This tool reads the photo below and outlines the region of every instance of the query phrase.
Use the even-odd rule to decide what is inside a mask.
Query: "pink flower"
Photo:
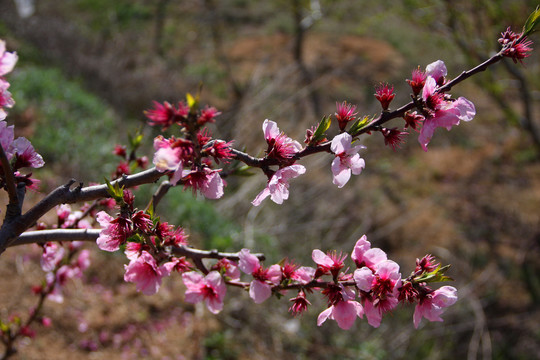
[[[7,114],[3,108],[12,108],[15,103],[10,92],[7,89],[9,88],[10,84],[6,81],[1,78],[0,79],[0,120],[4,120],[7,116]]]
[[[191,269],[192,265],[187,261],[185,257],[178,258],[174,257],[172,257],[169,262],[163,264],[164,267],[167,271],[169,275],[173,270],[174,270],[180,273],[183,273]]]
[[[394,98],[395,97],[395,93],[393,93],[394,87],[387,84],[382,84],[382,83],[376,87],[376,91],[375,95],[376,99],[380,102],[383,110],[388,110],[389,105]]]
[[[170,273],[163,265],[159,266],[151,254],[144,250],[137,259],[133,260],[127,265],[125,265],[125,271],[124,280],[127,282],[132,282],[136,284],[137,291],[139,291],[146,295],[152,295],[157,293],[161,284],[162,278]]]
[[[68,204],[63,204],[58,206],[56,211],[57,211],[58,220],[61,224],[62,223],[67,220],[67,219],[71,213],[71,206]]]
[[[43,166],[45,162],[44,162],[42,157],[37,153],[32,145],[29,140],[23,137],[19,137],[12,143],[13,151],[17,157],[14,167],[16,169],[26,167],[39,168]]]
[[[153,163],[158,171],[162,172],[167,171],[174,171],[170,182],[175,186],[182,176],[183,167],[182,156],[183,155],[181,147],[173,147],[174,139],[167,140],[159,136],[154,139],[154,148],[157,150],[153,158]]]
[[[303,284],[306,284],[312,281],[314,278],[316,270],[310,267],[298,267],[297,265],[286,260],[281,267],[282,274],[282,278],[288,280],[288,279],[296,281]]]
[[[280,131],[276,123],[273,121],[266,119],[263,123],[262,127],[265,138],[268,144],[267,156],[281,160],[291,160],[295,154],[302,150],[301,144],[294,140],[293,140]]]
[[[356,110],[356,106],[351,104],[346,104],[348,103],[344,102],[342,104],[336,103],[337,110],[334,114],[338,122],[339,127],[342,132],[346,127],[349,122],[354,120],[357,114]]]
[[[43,252],[40,263],[43,271],[48,272],[53,271],[56,267],[62,260],[64,256],[65,252],[64,248],[57,243],[48,242],[44,245]]]
[[[300,290],[297,297],[290,299],[293,303],[289,309],[293,316],[301,315],[304,311],[306,311],[308,306],[312,304],[307,300],[304,290]]]
[[[0,41],[0,76],[6,75],[8,73],[12,71],[18,59],[18,57],[16,53],[15,52],[11,53],[6,51],[5,41],[1,40]]]
[[[357,268],[366,267],[373,269],[379,263],[383,261],[387,260],[387,256],[385,252],[378,248],[371,248],[371,244],[367,239],[366,235],[363,235],[357,242],[354,247],[351,255],[351,259],[356,263]]]
[[[457,300],[457,291],[454,287],[448,286],[443,286],[420,300],[415,309],[413,320],[415,328],[417,329],[423,316],[430,321],[444,321],[440,316],[444,311],[446,307],[453,305]]]
[[[330,273],[336,278],[339,272],[344,266],[344,261],[348,255],[339,254],[339,256],[336,252],[332,252],[327,254],[318,249],[314,249],[312,252],[312,259],[318,266],[315,277],[319,277],[325,274]]]
[[[163,105],[155,101],[153,102],[154,108],[146,111],[144,113],[149,120],[149,125],[153,126],[157,125],[162,126],[162,129],[165,130],[169,127],[176,122],[183,120],[185,116],[187,116],[189,109],[188,107],[187,112],[185,106],[181,101],[178,105],[178,110],[174,106],[167,102],[164,102]]]
[[[127,242],[125,246],[125,248],[124,252],[127,258],[131,261],[135,260],[139,257],[143,250],[148,250],[148,246],[140,243],[132,242]]]
[[[128,220],[121,217],[116,219],[103,211],[101,211],[97,214],[96,218],[100,225],[103,228],[99,236],[96,241],[97,244],[100,249],[106,251],[113,252],[118,250],[120,245],[125,242],[131,231]]]
[[[408,133],[400,130],[397,128],[387,129],[389,128],[383,128],[380,130],[384,137],[384,141],[385,145],[388,145],[392,147],[394,151],[398,148],[399,148],[401,144],[405,142],[404,137],[409,134]]]
[[[345,287],[336,285],[323,290],[323,294],[327,296],[329,300],[329,308],[320,313],[317,320],[317,325],[320,326],[328,319],[335,320],[340,328],[347,330],[351,328],[357,317],[362,318],[364,311],[360,303],[354,301],[355,295],[354,291]]]
[[[62,292],[62,288],[67,282],[69,280],[75,277],[79,277],[81,273],[80,268],[69,265],[63,265],[55,272],[48,272],[46,275],[46,282],[49,287],[52,287],[52,291],[47,295],[47,299],[58,303],[62,303],[64,299]]]
[[[224,187],[224,183],[217,170],[212,170],[206,167],[201,171],[183,171],[183,179],[185,187],[191,187],[195,193],[198,189],[207,199],[217,199],[222,197],[224,193],[223,189]]]
[[[529,56],[532,50],[531,46],[533,42],[524,37],[518,41],[522,34],[516,34],[508,27],[504,33],[501,33],[502,37],[497,41],[503,46],[502,55],[513,59],[514,63],[521,62],[525,58]]]
[[[182,169],[182,162],[179,156],[180,152],[180,148],[163,147],[158,149],[154,155],[153,159],[153,163],[158,171],[162,172],[167,171],[180,172],[181,175]]]
[[[218,261],[212,268],[212,270],[217,270],[232,281],[236,281],[240,279],[240,275],[241,275],[240,271],[236,262],[223,258]]]
[[[232,141],[228,142],[216,140],[209,146],[204,146],[203,152],[213,157],[215,161],[219,164],[220,160],[225,163],[229,163],[231,158],[233,157],[233,153],[231,149]]]
[[[140,231],[144,233],[150,233],[151,229],[154,225],[150,216],[142,211],[138,211],[132,215],[131,220],[133,224],[134,229],[138,229]]]
[[[261,266],[258,258],[250,253],[250,249],[242,249],[239,254],[239,268],[245,273],[253,276],[254,280],[250,284],[249,293],[254,302],[258,304],[263,302],[271,296],[272,292],[272,288],[270,284],[277,285],[281,282],[281,269],[279,265],[273,265],[266,269]]]
[[[355,175],[359,175],[365,167],[365,162],[358,153],[361,149],[365,149],[365,146],[361,145],[352,146],[352,136],[346,132],[335,136],[331,143],[331,150],[336,156],[332,163],[331,167],[333,175],[333,183],[341,188],[347,183],[351,176],[351,172]]]
[[[8,124],[4,121],[0,121],[0,143],[5,152],[8,159],[8,160],[12,159],[13,154],[9,152],[13,149],[11,146],[14,140],[14,127],[13,125],[9,126],[6,125]]]
[[[197,122],[199,125],[203,125],[209,122],[215,122],[215,117],[221,114],[216,108],[207,106],[203,109],[201,110],[199,118],[198,117]]]
[[[399,272],[399,265],[393,261],[389,260],[385,260],[377,264],[374,271],[366,267],[354,271],[354,279],[357,287],[365,293],[364,310],[369,324],[374,327],[379,327],[383,314],[393,309],[398,303],[398,289],[401,284],[401,275]]]
[[[419,128],[420,123],[424,121],[424,116],[419,114],[418,115],[416,111],[412,112],[406,112],[403,118],[405,118],[404,119],[406,123],[405,128],[410,127],[416,131],[418,126]]]
[[[419,94],[423,87],[426,79],[426,74],[420,70],[419,66],[418,68],[412,71],[412,74],[411,78],[413,79],[408,79],[406,80],[407,82],[411,87],[415,96]]]
[[[434,78],[429,76],[423,89],[422,97],[428,108],[427,110],[431,115],[425,119],[418,140],[425,152],[427,150],[427,146],[431,139],[436,128],[439,127],[446,127],[448,131],[455,125],[459,125],[460,121],[470,121],[474,118],[476,111],[473,103],[466,99],[461,97],[456,100],[452,101],[445,100],[442,94],[436,93],[436,82]]]
[[[196,303],[205,300],[207,308],[213,313],[216,314],[222,310],[223,306],[223,302],[226,292],[226,285],[218,271],[211,271],[204,277],[200,273],[192,271],[182,274],[183,281],[187,289],[185,295],[185,301],[192,303]]]
[[[252,202],[253,206],[258,206],[266,197],[270,196],[272,201],[278,204],[282,204],[284,200],[288,199],[289,195],[289,180],[297,177],[305,173],[306,169],[304,166],[297,164],[282,168],[276,171],[268,183],[266,188],[262,190]]]
[[[41,324],[45,327],[50,327],[52,324],[52,319],[48,317],[42,317],[41,320]]]
[[[425,71],[426,76],[431,76],[435,81],[437,85],[441,85],[444,83],[444,79],[447,74],[447,69],[443,61],[442,60],[438,60],[426,66],[426,73]]]

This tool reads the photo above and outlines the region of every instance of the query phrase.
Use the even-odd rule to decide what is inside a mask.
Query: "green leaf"
[[[531,33],[537,30],[537,28],[540,22],[540,6],[538,6],[529,16],[525,23],[525,24],[523,28],[523,33],[526,37],[527,36]]]
[[[0,321],[0,331],[5,334],[7,334],[8,333],[10,329],[9,324],[4,323]]]
[[[149,205],[147,209],[146,208],[146,212],[150,217],[152,220],[154,217],[154,209],[153,200],[151,200]]]
[[[328,130],[331,124],[331,117],[329,116],[325,116],[321,121],[318,126],[313,135],[313,137],[314,141],[318,140],[324,137],[324,133]]]
[[[123,186],[121,187],[119,186],[119,182],[115,182],[114,187],[111,183],[106,177],[105,180],[107,187],[108,192],[115,201],[120,202],[123,200],[123,192],[124,188]]]
[[[233,175],[246,177],[255,175],[254,174],[254,173],[250,171],[252,168],[250,166],[246,165],[234,170],[232,174]]]
[[[353,124],[347,132],[352,136],[357,136],[361,129],[368,125],[371,121],[371,120],[368,116],[362,117],[364,118],[359,119],[355,122]]]
[[[190,113],[195,114],[198,109],[199,105],[199,95],[198,93],[195,97],[189,93],[187,93],[186,96],[186,100],[188,105],[190,109]]]
[[[141,143],[143,138],[143,134],[139,133],[139,131],[134,135],[136,136],[130,136],[132,135],[128,134],[128,138],[132,149],[135,150],[139,147]]]
[[[444,275],[444,274],[450,267],[450,265],[447,265],[443,267],[442,268],[440,264],[436,269],[431,272],[422,274],[421,276],[415,279],[418,282],[439,282],[452,281],[454,280],[450,277]]]

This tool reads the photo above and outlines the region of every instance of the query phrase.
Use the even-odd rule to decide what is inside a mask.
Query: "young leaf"
[[[366,126],[371,122],[371,120],[368,116],[362,117],[364,118],[359,119],[355,122],[353,124],[349,130],[347,131],[350,135],[354,137],[354,136],[358,135],[359,131]]]
[[[318,126],[313,135],[313,137],[314,141],[318,140],[323,137],[325,132],[327,131],[331,124],[331,117],[329,116],[325,116],[321,121]]]
[[[538,6],[529,16],[525,23],[524,27],[523,28],[523,36],[527,36],[531,33],[537,30],[537,28],[540,22],[540,6]]]

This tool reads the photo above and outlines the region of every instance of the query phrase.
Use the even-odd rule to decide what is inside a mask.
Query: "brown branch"
[[[20,235],[16,240],[9,244],[9,247],[34,243],[40,244],[48,242],[61,241],[86,241],[95,242],[99,235],[102,229],[53,229],[51,230],[42,230],[26,232]],[[239,260],[239,253],[220,252],[216,250],[202,250],[191,248],[187,246],[172,247],[172,254],[180,256],[185,256],[195,260],[210,259],[227,259],[237,261]],[[261,261],[265,261],[265,255],[260,253],[254,254]]]
[[[109,197],[107,185],[105,184],[87,187],[83,188],[81,184],[72,190],[71,187],[76,181],[71,179],[68,183],[55,189],[44,198],[37,204],[24,214],[16,218],[10,222],[5,222],[0,230],[0,254],[20,235],[34,224],[46,213],[58,205],[68,203],[72,203],[96,200],[96,199]],[[128,188],[140,185],[154,182],[166,174],[155,169],[155,167],[150,169],[133,175],[125,176],[120,179],[110,182],[113,186],[117,183],[121,186]]]
[[[145,212],[149,210],[151,206],[152,208],[153,206],[154,213],[157,206],[161,200],[167,193],[169,189],[174,186],[167,180],[164,180],[160,185],[154,194],[153,194],[151,202],[146,206],[145,211]]]
[[[4,174],[9,200],[8,211],[7,216],[12,217],[20,215],[20,211],[19,200],[17,193],[15,178],[10,164],[4,149],[0,145],[0,159],[2,167]]]

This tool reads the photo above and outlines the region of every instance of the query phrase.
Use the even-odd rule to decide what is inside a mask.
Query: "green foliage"
[[[125,29],[132,25],[136,25],[142,22],[151,20],[153,15],[153,10],[150,6],[133,1],[125,0],[114,1],[104,0],[78,0],[75,5],[79,11],[83,11],[93,19],[89,22],[94,30],[100,30],[107,29],[108,26],[113,25],[117,26],[121,29]]]
[[[537,30],[537,28],[540,22],[540,6],[538,7],[537,7],[533,13],[531,13],[525,24],[523,28],[523,32],[525,36],[526,36]]]
[[[205,360],[217,360],[238,359],[238,354],[230,345],[230,340],[225,332],[215,332],[210,334],[205,338],[204,342],[204,346],[207,352]]]
[[[75,174],[94,181],[98,180],[97,176],[113,172],[114,157],[112,153],[112,147],[117,138],[113,114],[104,102],[84,89],[78,81],[68,80],[58,69],[33,66],[19,67],[9,78],[11,85],[10,89],[16,102],[14,109],[9,113],[17,123],[17,117],[23,117],[29,110],[32,115],[29,120],[34,130],[30,138],[34,146],[48,164],[53,163],[60,164],[67,170],[66,166],[70,166],[74,170]]]

